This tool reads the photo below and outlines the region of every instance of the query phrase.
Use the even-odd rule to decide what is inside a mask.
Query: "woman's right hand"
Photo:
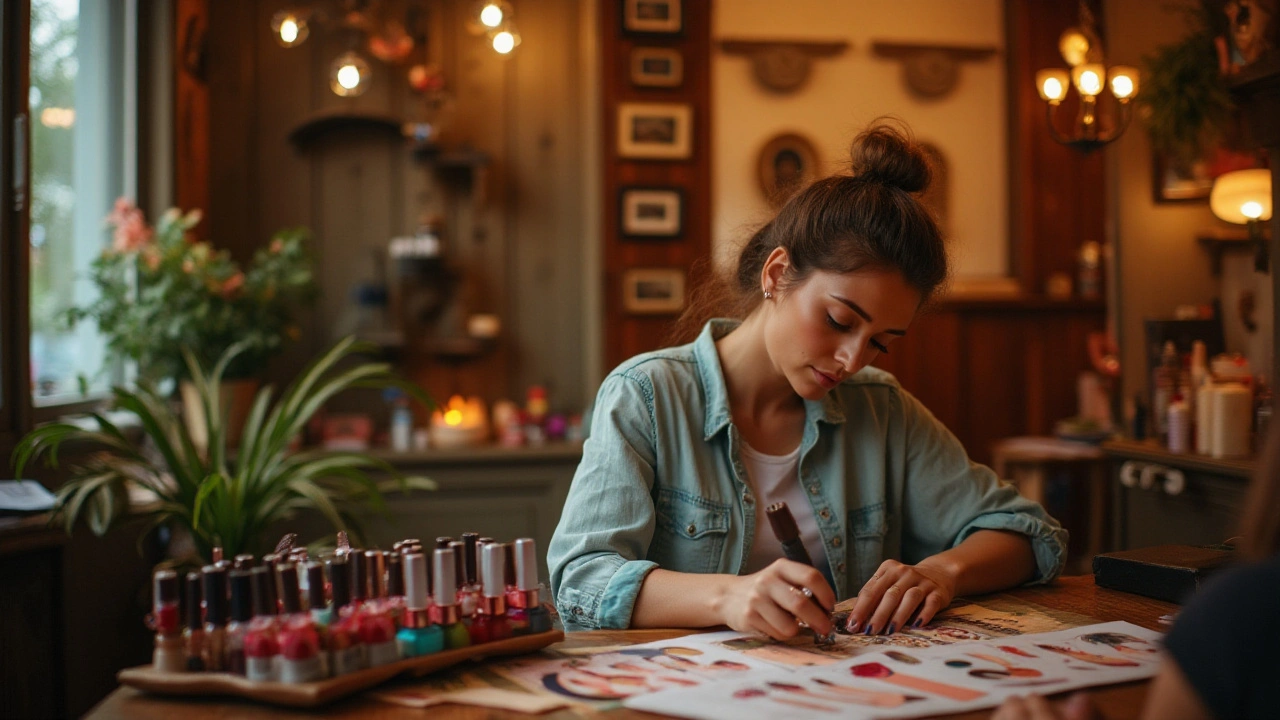
[[[833,628],[830,615],[836,601],[835,594],[821,573],[815,568],[785,559],[779,559],[761,571],[749,575],[734,577],[724,588],[717,604],[722,621],[734,630],[765,635],[777,640],[784,640],[795,636],[801,630],[797,621],[802,621],[816,632],[823,635],[829,634]],[[812,597],[804,592],[807,588]]]

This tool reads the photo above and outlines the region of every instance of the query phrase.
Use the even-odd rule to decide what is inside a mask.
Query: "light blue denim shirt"
[[[607,375],[598,392],[588,439],[548,554],[553,596],[567,629],[628,628],[638,592],[648,572],[657,567],[680,572],[741,574],[748,561],[758,508],[740,457],[742,438],[733,424],[715,341],[737,326],[734,321],[712,320],[693,343],[635,356]],[[950,548],[982,528],[1023,533],[1031,539],[1038,568],[1036,582],[1048,582],[1059,574],[1065,561],[1067,532],[1037,504],[1024,498],[988,468],[970,461],[959,441],[888,373],[869,366],[840,384],[820,401],[807,401],[798,475],[822,534],[838,598],[854,596],[885,558],[912,564]]]

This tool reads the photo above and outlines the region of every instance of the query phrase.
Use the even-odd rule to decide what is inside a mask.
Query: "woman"
[[[1151,720],[1244,720],[1280,717],[1280,653],[1275,645],[1280,638],[1280,433],[1273,433],[1246,497],[1237,550],[1247,564],[1216,577],[1182,609],[1165,640],[1165,654],[1159,670],[1148,691],[1142,717]],[[1085,693],[1073,695],[1059,714],[1043,697],[1011,698],[995,713],[993,720],[1049,720],[1060,718],[1079,720],[1096,717]]]
[[[824,635],[832,629],[829,612],[838,598],[859,594],[847,628],[872,635],[928,622],[958,594],[982,593],[1056,577],[1064,562],[1066,533],[1039,506],[1022,498],[985,467],[971,463],[957,440],[889,374],[866,366],[907,332],[918,311],[947,277],[946,254],[937,226],[916,196],[929,183],[928,163],[920,147],[892,127],[877,125],[859,135],[852,148],[852,174],[828,177],[796,193],[742,250],[733,288],[695,304],[730,310],[742,321],[711,320],[693,343],[637,356],[618,367],[601,383],[589,437],[549,552],[553,593],[567,628],[694,627],[722,625],[779,639],[795,636],[800,621]],[[764,508],[779,500],[788,502],[816,568],[786,560],[765,521]]]

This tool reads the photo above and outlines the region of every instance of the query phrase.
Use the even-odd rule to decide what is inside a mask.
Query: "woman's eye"
[[[889,352],[888,348],[885,345],[874,339],[871,339],[869,342],[876,350],[882,354],[888,354]]]
[[[841,324],[834,320],[834,318],[828,314],[827,319],[828,324],[833,328],[839,331],[844,332],[850,330],[850,326],[845,325]]]

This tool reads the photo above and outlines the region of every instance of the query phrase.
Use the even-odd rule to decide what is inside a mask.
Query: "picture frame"
[[[617,152],[621,158],[677,160],[690,158],[692,152],[692,108],[689,104],[671,103],[621,103],[618,107],[618,127]]]
[[[632,314],[674,314],[680,312],[685,307],[685,270],[680,268],[635,268],[624,272],[622,280],[623,306],[625,311]]]
[[[623,238],[644,238],[667,239],[679,237],[683,231],[684,194],[680,188],[628,186],[621,189],[619,195],[619,224]]]
[[[682,0],[623,0],[622,23],[623,32],[629,34],[648,34],[677,35],[683,33],[683,15]]]
[[[674,48],[637,46],[631,49],[630,75],[631,84],[638,87],[661,87],[665,88],[678,87],[683,83],[683,57],[680,51]]]
[[[812,142],[798,133],[786,132],[771,137],[762,147],[758,155],[757,164],[759,185],[762,193],[773,207],[780,206],[796,191],[814,181],[819,174],[819,156]]]
[[[1158,151],[1153,152],[1152,192],[1154,202],[1161,204],[1207,202],[1215,180],[1220,175],[1236,170],[1256,168],[1261,166],[1256,155],[1248,152],[1241,152],[1218,146],[1209,151],[1204,157],[1192,164],[1191,168],[1185,171],[1179,170],[1169,157]]]

